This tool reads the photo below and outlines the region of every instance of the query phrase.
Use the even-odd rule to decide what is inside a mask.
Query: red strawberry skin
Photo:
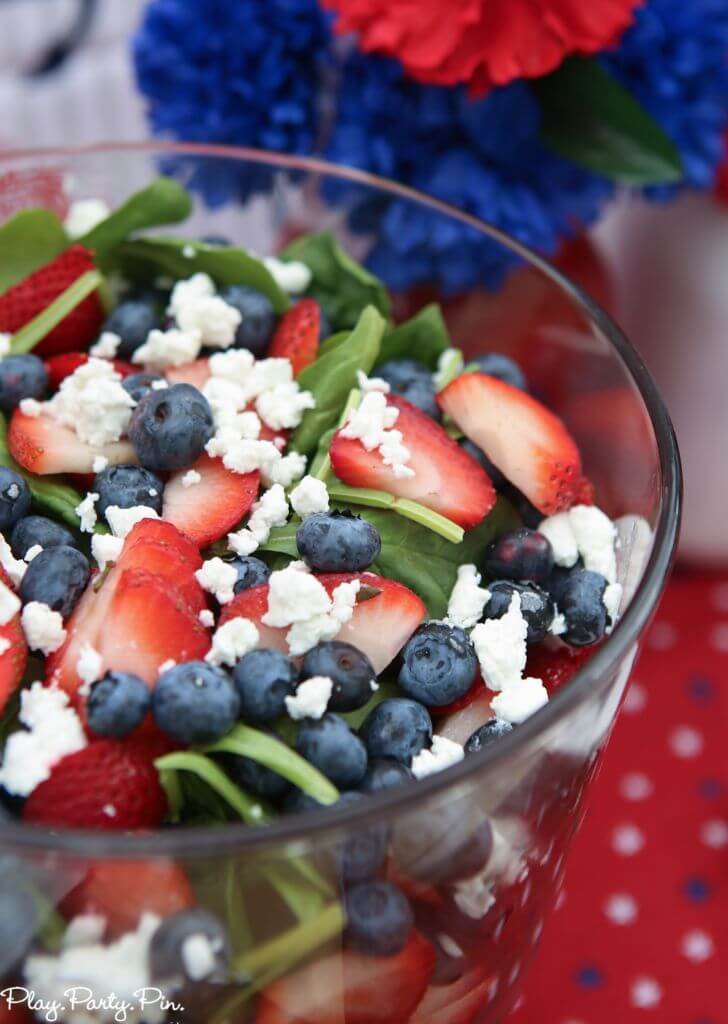
[[[11,418],[8,430],[8,447],[16,462],[30,472],[40,475],[64,473],[75,474],[92,473],[94,459],[99,455],[105,456],[111,464],[134,464],[138,461],[132,445],[127,441],[119,441],[100,446],[92,446],[81,440],[72,428],[60,424],[49,415],[29,416],[17,408]]]
[[[187,383],[201,390],[210,378],[211,374],[209,366],[209,360],[206,358],[201,358],[194,361],[186,363],[176,367],[171,367],[166,370],[166,376],[169,381],[173,383]]]
[[[319,304],[314,299],[304,298],[284,314],[277,327],[270,344],[268,356],[290,359],[295,377],[316,359],[319,346],[321,312]]]
[[[223,464],[221,459],[203,454],[192,466],[180,471],[172,476],[165,487],[164,496],[163,518],[173,524],[201,548],[221,538],[236,527],[249,510],[257,496],[259,488],[259,473],[240,474],[229,471]],[[186,488],[182,482],[189,469],[198,472],[202,478],[200,482]]]
[[[88,361],[90,357],[87,352],[79,352],[70,351],[46,358],[45,364],[48,374],[51,391],[57,390],[63,380]],[[139,368],[122,360],[113,359],[112,362],[115,369],[123,378],[137,372]]]
[[[73,245],[50,262],[27,277],[0,296],[0,332],[14,333],[39,314],[80,276],[95,268],[91,253],[80,245]],[[104,317],[104,311],[97,293],[93,292],[70,312],[35,348],[36,355],[45,356],[89,346],[99,333]]]
[[[529,648],[526,670],[526,675],[532,677],[541,679],[550,695],[571,679],[576,673],[593,655],[597,645],[593,645],[588,648],[573,648],[563,645],[552,648],[542,643]]]
[[[23,676],[27,662],[28,650],[23,631],[19,611],[10,621],[0,627],[0,640],[7,641],[11,646],[0,655],[0,713],[1,715],[9,699],[17,689]],[[12,582],[0,566],[0,581],[6,586],[13,590]]]
[[[167,802],[151,757],[145,751],[143,746],[136,742],[109,740],[96,740],[83,749],[61,759],[54,767],[49,778],[36,787],[24,805],[22,815],[24,822],[52,827],[87,828],[106,830],[124,830],[153,828],[160,825],[167,811]]]
[[[403,442],[411,454],[407,464],[415,473],[414,477],[396,478],[391,466],[385,465],[379,450],[367,451],[359,440],[344,437],[341,430],[334,435],[330,450],[331,463],[337,477],[350,486],[377,489],[418,502],[467,529],[474,527],[489,513],[495,503],[496,494],[489,477],[480,465],[449,436],[442,426],[400,396],[389,395],[388,404],[399,408],[399,415],[394,427],[403,434]]]

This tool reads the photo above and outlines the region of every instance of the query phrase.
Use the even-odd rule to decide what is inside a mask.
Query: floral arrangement
[[[564,239],[593,222],[617,188],[628,187],[663,201],[685,187],[707,189],[715,183],[723,152],[723,134],[728,124],[728,4],[717,0],[433,0],[151,0],[133,45],[136,70],[155,134],[192,141],[214,141],[295,153],[316,154],[409,184],[486,220],[546,254],[554,253]],[[480,282],[496,285],[503,270],[503,254],[467,228],[438,232],[403,202],[358,204],[350,189],[351,223],[375,237],[368,263],[395,290],[433,279],[452,294]],[[264,180],[227,182],[227,186],[250,191],[267,186]],[[337,202],[337,191],[329,189],[326,199]]]

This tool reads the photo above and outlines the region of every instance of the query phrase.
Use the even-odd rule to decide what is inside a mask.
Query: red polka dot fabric
[[[674,576],[648,635],[590,800],[588,815],[571,851],[563,897],[544,929],[541,952],[519,1004],[508,1018],[509,1024],[727,1024],[728,901],[728,578],[681,573]]]

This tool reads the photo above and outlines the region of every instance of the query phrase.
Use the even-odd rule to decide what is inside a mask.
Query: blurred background
[[[547,927],[539,965],[513,1024],[636,1024],[648,1015],[667,1024],[726,1024],[720,963],[728,951],[728,924],[724,912],[728,869],[728,784],[725,753],[728,670],[728,471],[723,446],[728,436],[728,182],[725,141],[728,124],[728,0],[398,0],[38,0],[0,0],[0,147],[25,148],[161,137],[316,154],[413,185],[486,219],[552,258],[608,308],[639,348],[663,391],[676,425],[685,465],[686,499],[680,565],[652,629],[571,864],[566,900]],[[370,250],[372,268],[397,291],[438,287],[454,319],[483,316],[495,294],[515,296],[514,311],[523,293],[517,265],[509,282],[495,276],[487,251],[464,232],[440,237],[426,266],[418,256],[423,224],[406,222],[394,202],[387,208],[361,208],[351,229],[384,239],[396,262]],[[224,186],[252,194],[266,183],[234,180]],[[312,200],[311,217],[326,216],[331,196]],[[608,411],[620,430],[619,407]]]

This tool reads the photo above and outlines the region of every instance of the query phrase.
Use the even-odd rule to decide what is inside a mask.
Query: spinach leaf
[[[422,308],[415,316],[399,325],[388,330],[382,340],[378,363],[383,363],[392,359],[409,358],[416,359],[428,366],[432,371],[436,369],[439,355],[451,346],[449,334],[439,305],[433,303]]]
[[[48,209],[25,209],[17,213],[0,227],[0,293],[4,291],[56,257],[68,244],[68,239],[60,219]]]
[[[87,297],[102,286],[104,280],[99,270],[90,270],[80,276],[37,315],[16,332],[11,339],[11,350],[13,354],[29,353],[39,342]]]
[[[179,772],[189,772],[195,775],[205,783],[232,808],[247,824],[261,824],[270,818],[270,811],[261,800],[252,797],[233,782],[213,760],[200,753],[192,751],[180,751],[165,755],[155,761],[155,766],[165,782],[165,787],[168,793],[170,785],[167,773],[172,771]]]
[[[313,273],[313,282],[306,293],[318,300],[325,310],[335,330],[353,327],[365,306],[372,305],[388,320],[391,310],[391,304],[388,292],[382,283],[348,254],[330,232],[306,235],[292,242],[278,258],[303,261]]]
[[[206,272],[218,285],[245,284],[268,296],[277,314],[285,312],[290,304],[288,297],[277,284],[263,263],[242,248],[209,245],[195,240],[166,236],[154,236],[122,242],[115,251],[115,266],[126,276],[132,279],[149,280],[158,275],[170,276],[175,279],[187,278],[198,272]]]
[[[132,195],[107,217],[84,235],[74,240],[95,252],[96,262],[103,267],[113,249],[136,231],[155,226],[181,222],[191,214],[192,202],[189,194],[176,180],[161,176],[151,184]]]
[[[306,411],[291,440],[292,447],[303,454],[315,449],[322,434],[335,425],[351,391],[357,386],[356,374],[359,369],[368,374],[376,361],[385,324],[384,319],[374,307],[368,306],[363,311],[346,341],[321,356],[299,373],[297,380],[301,388],[312,392],[316,402],[316,407]]]

